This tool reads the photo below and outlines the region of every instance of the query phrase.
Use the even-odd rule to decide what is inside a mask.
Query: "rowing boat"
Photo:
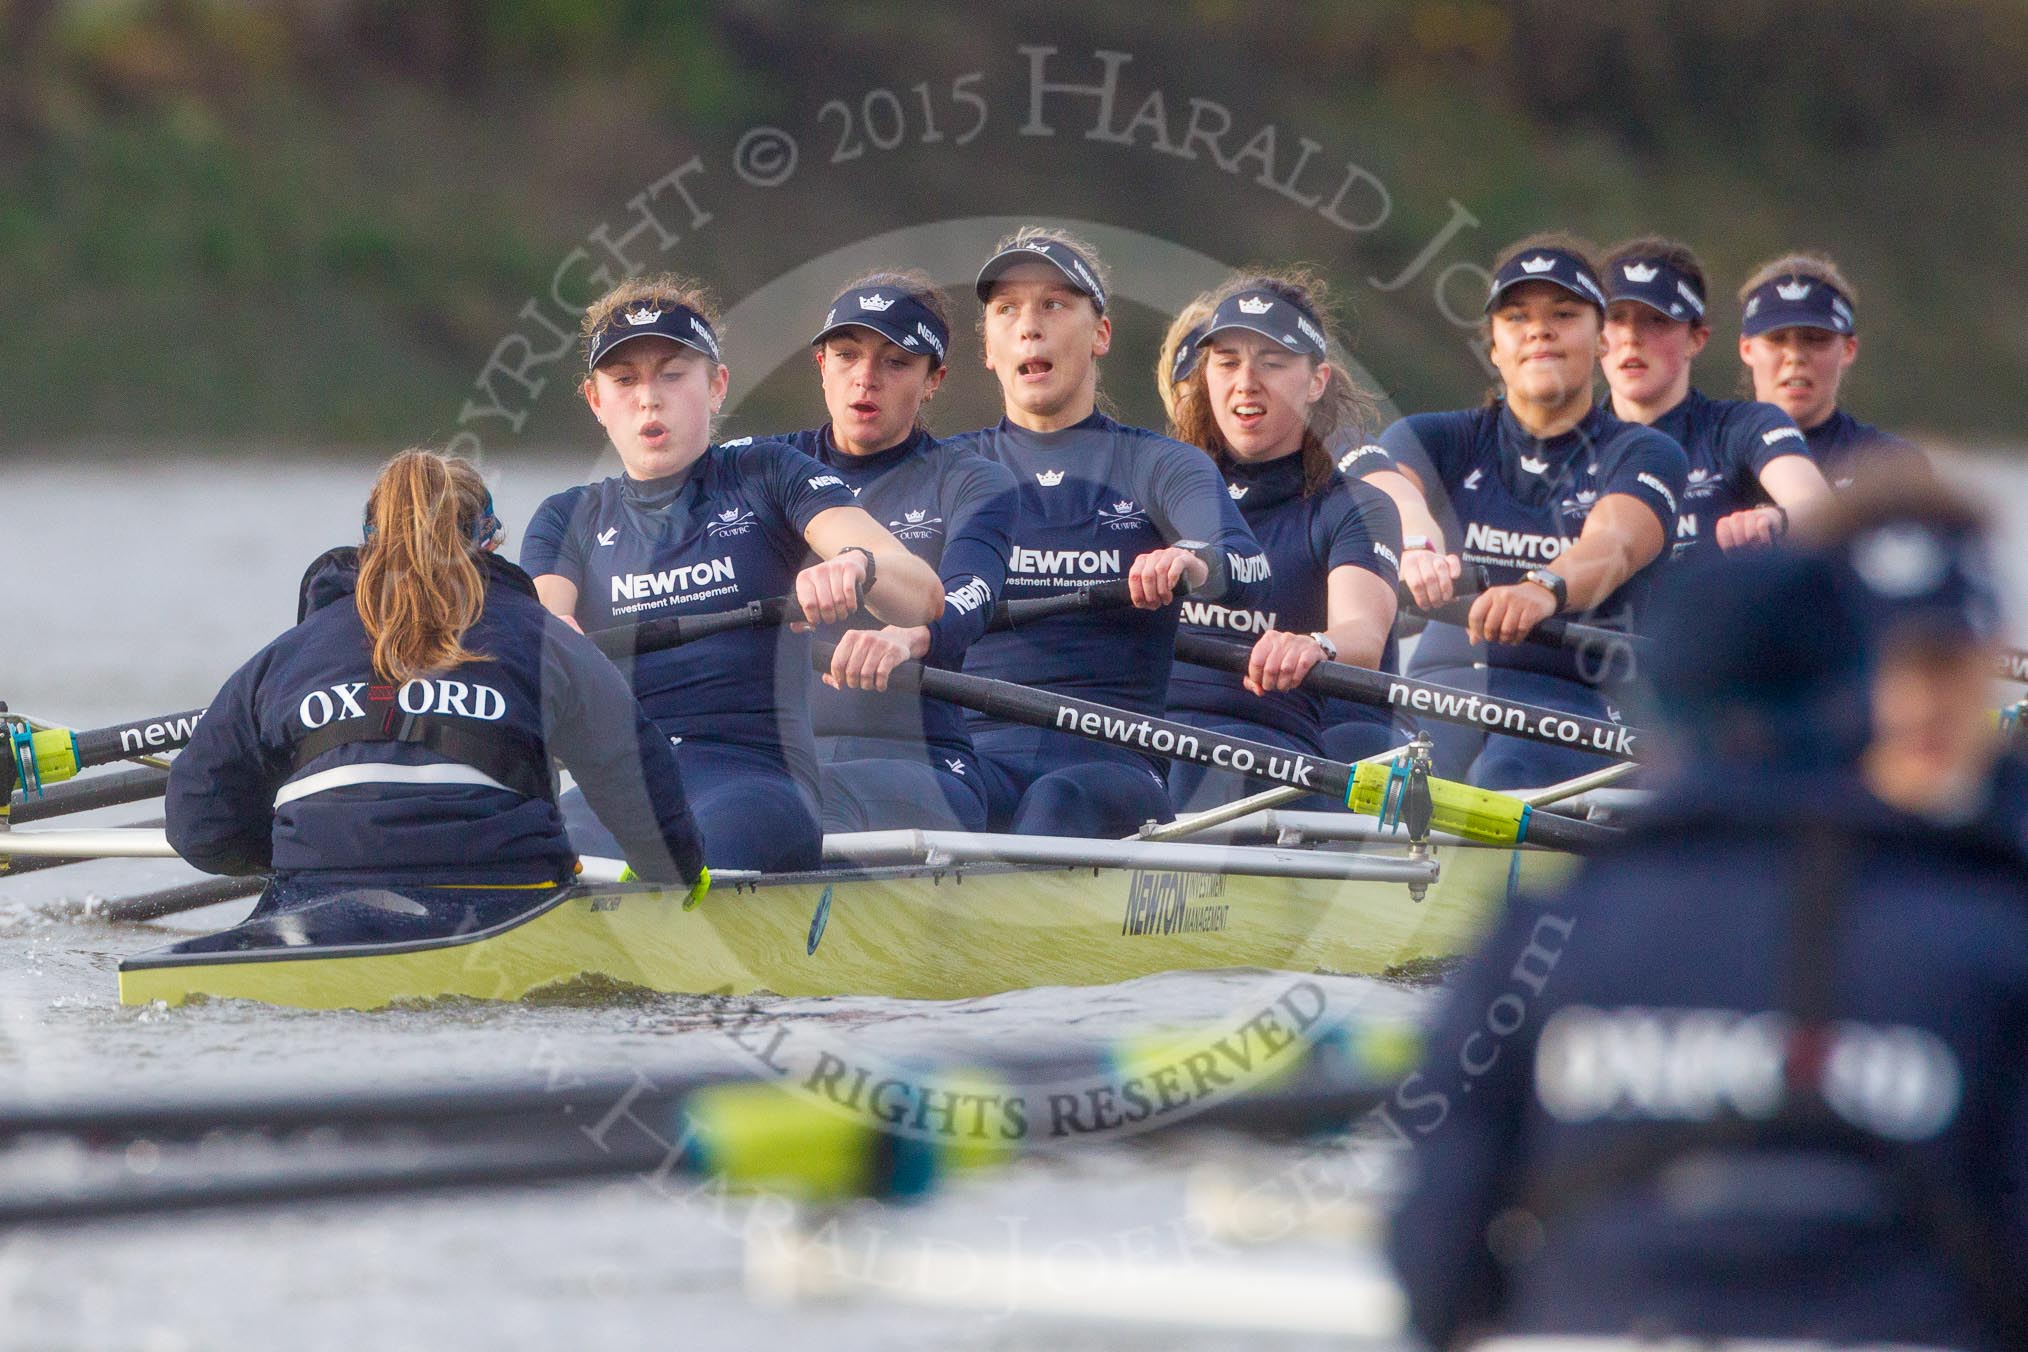
[[[714,893],[700,909],[685,912],[682,892],[628,884],[574,885],[536,894],[526,910],[485,930],[377,943],[345,943],[281,916],[128,957],[119,967],[121,1002],[180,1004],[198,997],[235,998],[303,1008],[369,1008],[448,998],[511,1001],[534,995],[633,988],[660,993],[959,999],[1036,986],[1105,984],[1170,970],[1241,968],[1376,975],[1464,952],[1513,882],[1540,886],[1566,867],[1569,857],[1546,850],[1447,849],[1441,866],[1398,850],[1375,854],[910,832],[873,833],[854,842],[855,856],[913,857],[919,862],[768,876]]]

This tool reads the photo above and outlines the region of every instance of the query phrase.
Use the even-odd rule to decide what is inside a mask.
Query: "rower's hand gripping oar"
[[[888,688],[931,697],[1012,722],[1069,733],[1146,754],[1237,772],[1250,778],[1335,796],[1352,810],[1377,816],[1387,805],[1396,767],[1378,762],[1354,766],[1151,716],[998,680],[904,662],[891,673]],[[1589,849],[1615,837],[1618,832],[1578,820],[1535,811],[1517,798],[1467,785],[1429,778],[1432,828],[1493,845],[1532,843],[1573,850]],[[834,645],[820,641],[813,645],[813,662],[827,668]]]

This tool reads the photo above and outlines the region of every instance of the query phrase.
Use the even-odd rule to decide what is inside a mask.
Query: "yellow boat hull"
[[[1568,857],[1539,851],[1445,850],[1441,880],[1417,903],[1400,883],[1259,877],[1153,869],[1065,867],[922,869],[791,877],[713,893],[700,909],[685,912],[681,892],[629,887],[573,887],[544,895],[516,919],[475,934],[397,944],[189,952],[183,944],[125,959],[118,974],[122,1004],[177,1003],[203,996],[315,1009],[363,1008],[454,997],[509,1001],[591,980],[665,993],[885,996],[952,1000],[1035,986],[1104,984],[1164,971],[1240,967],[1368,975],[1465,952],[1508,890],[1514,860],[1523,886],[1545,886],[1570,866]]]

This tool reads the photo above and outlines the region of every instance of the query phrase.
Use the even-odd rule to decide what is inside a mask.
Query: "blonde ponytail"
[[[367,503],[368,537],[362,549],[355,603],[372,645],[374,673],[390,684],[488,658],[463,647],[464,635],[479,618],[484,606],[484,585],[473,537],[489,496],[479,472],[469,462],[414,448],[395,456],[382,468]]]

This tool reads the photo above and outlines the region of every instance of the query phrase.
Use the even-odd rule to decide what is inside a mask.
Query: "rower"
[[[1857,762],[1866,743],[1867,625],[1853,580],[1827,558],[1758,550],[1695,560],[1672,571],[1657,618],[1655,733],[1669,742],[1672,772],[1623,846],[1588,863],[1562,895],[1514,901],[1449,995],[1416,1071],[1387,1111],[1414,1172],[1388,1246],[1420,1334],[1431,1345],[1591,1347],[1774,1347],[1877,1346],[1998,1349],[2028,1342],[2028,1098],[2023,1098],[2019,1051],[2028,1037],[2028,879],[2015,852],[1891,812],[1862,789]]]
[[[1058,595],[1109,582],[1126,582],[1133,609],[1058,616],[979,639],[967,655],[966,670],[1157,716],[1165,711],[1178,615],[1173,602],[1180,582],[1198,599],[1249,608],[1264,604],[1270,567],[1204,453],[1142,428],[1124,426],[1097,410],[1098,360],[1111,346],[1106,277],[1095,249],[1065,232],[1030,226],[1005,238],[978,274],[985,363],[1000,381],[1006,414],[997,425],[953,440],[1006,466],[1014,475],[1019,505],[1007,580],[1009,601]],[[974,714],[971,729],[987,784],[992,827],[1039,834],[1117,837],[1171,816],[1163,762],[1134,751],[1097,745],[1073,735]]]
[[[1467,628],[1433,622],[1422,637],[1411,664],[1413,674],[1443,684],[1617,722],[1624,663],[1522,642],[1541,620],[1575,613],[1590,625],[1637,633],[1648,590],[1666,560],[1687,471],[1684,453],[1667,435],[1618,419],[1591,396],[1606,301],[1589,245],[1565,234],[1525,238],[1500,253],[1486,307],[1484,336],[1503,391],[1482,408],[1404,417],[1381,435],[1380,444],[1426,495],[1455,518],[1460,551],[1445,556],[1406,539],[1401,572],[1418,605],[1428,609],[1452,600],[1466,562],[1484,566],[1496,584],[1471,600]],[[1438,774],[1498,788],[1546,786],[1605,766],[1599,755],[1446,724],[1432,727]]]
[[[727,611],[790,592],[808,621],[835,624],[864,607],[887,624],[924,625],[940,615],[944,594],[937,576],[859,506],[839,474],[780,442],[711,442],[712,424],[728,389],[715,307],[694,283],[668,275],[627,280],[588,306],[583,323],[587,368],[582,394],[621,458],[624,474],[555,494],[539,507],[529,526],[522,559],[547,607],[587,630],[627,627],[658,618]],[[629,667],[633,690],[675,748],[710,858],[725,867],[770,870],[813,869],[821,862],[817,763],[804,695],[810,638],[792,630],[743,629],[635,657]],[[596,854],[599,833],[565,796],[574,839]]]
[[[2000,653],[2002,614],[1986,516],[1970,499],[1928,473],[1895,466],[1870,474],[1839,499],[1807,541],[1847,561],[1864,586],[1874,617],[1873,733],[1863,764],[1868,785],[1880,799],[1902,810],[1946,824],[1987,818],[2028,845],[2028,770],[2004,752],[2003,736],[1993,715],[1993,675]]]
[[[1178,402],[1177,438],[1202,448],[1219,468],[1229,494],[1269,559],[1272,572],[1266,604],[1243,608],[1186,598],[1182,609],[1185,628],[1216,637],[1242,637],[1252,645],[1251,664],[1245,677],[1180,661],[1171,675],[1169,702],[1172,719],[1310,754],[1354,761],[1398,744],[1386,711],[1366,709],[1325,736],[1323,699],[1300,688],[1319,661],[1336,661],[1374,669],[1390,664],[1400,546],[1399,514],[1384,491],[1338,474],[1326,444],[1373,416],[1374,401],[1334,363],[1324,284],[1305,270],[1235,276],[1215,293],[1216,306],[1199,341],[1203,355]],[[1243,777],[1178,763],[1170,773],[1170,795],[1179,810],[1217,805],[1254,788]]]
[[[944,614],[929,625],[860,625],[840,632],[830,669],[811,693],[811,715],[820,755],[824,828],[829,832],[913,828],[984,830],[986,821],[985,791],[961,711],[941,701],[884,693],[893,668],[909,659],[954,671],[987,624],[1003,591],[1014,507],[1014,483],[1005,468],[978,455],[952,451],[928,432],[922,414],[948,374],[949,318],[947,296],[921,272],[878,271],[854,279],[833,300],[812,345],[829,419],[824,426],[782,438],[838,474],[863,508],[942,577]]]
[[[1700,547],[1732,548],[1770,543],[1787,532],[1793,516],[1817,509],[1829,501],[1830,489],[1811,456],[1804,435],[1785,411],[1767,402],[1709,399],[1691,384],[1691,367],[1708,340],[1705,269],[1689,246],[1657,236],[1643,236],[1618,244],[1606,257],[1604,282],[1608,299],[1603,362],[1612,410],[1622,420],[1649,425],[1678,441],[1690,465],[1677,522],[1674,551],[1678,558]]]
[[[330,551],[305,578],[300,622],[237,670],[211,702],[187,747],[172,763],[165,806],[168,839],[182,857],[203,870],[226,874],[275,873],[254,915],[293,911],[359,887],[389,888],[420,902],[436,920],[468,920],[472,929],[527,906],[528,887],[563,885],[577,868],[555,797],[550,757],[561,758],[637,875],[651,881],[701,885],[703,858],[674,755],[611,665],[588,641],[545,612],[527,575],[491,553],[502,534],[484,483],[469,462],[412,449],[387,462],[367,499],[364,547]]]
[[[1790,253],[1757,267],[1738,293],[1743,308],[1739,351],[1756,398],[1783,408],[1803,431],[1812,457],[1834,489],[1848,488],[1862,469],[1890,462],[1917,469],[1928,467],[1927,457],[1910,443],[1852,417],[1838,405],[1842,382],[1857,357],[1860,345],[1856,327],[1857,291],[1831,258],[1817,253]]]
[[[1159,346],[1155,370],[1156,386],[1171,430],[1180,425],[1182,401],[1189,396],[1192,386],[1191,378],[1197,369],[1201,354],[1200,341],[1215,305],[1214,291],[1204,291],[1192,298],[1172,319]]]

